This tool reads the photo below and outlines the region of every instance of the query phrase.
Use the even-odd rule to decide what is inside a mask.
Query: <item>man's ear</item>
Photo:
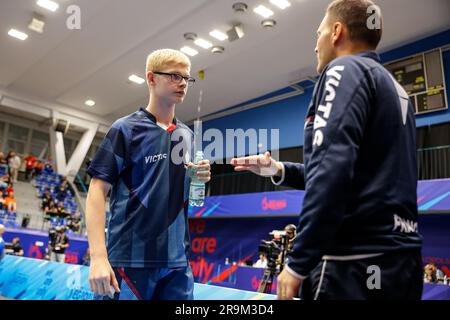
[[[332,41],[333,45],[335,45],[343,38],[344,32],[344,28],[342,23],[340,22],[335,22],[332,27]]]
[[[148,71],[146,77],[147,75],[147,81],[149,85],[154,85],[154,73],[152,71]]]

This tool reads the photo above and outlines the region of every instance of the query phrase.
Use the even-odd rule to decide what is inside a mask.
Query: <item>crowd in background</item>
[[[443,271],[438,268],[434,262],[429,262],[424,268],[424,283],[438,283],[443,284],[450,285],[450,277],[446,275]]]
[[[4,153],[0,152],[0,222],[5,221],[5,223],[11,221],[15,221],[16,217],[17,207],[17,202],[14,195],[14,183],[17,182],[18,171],[21,164],[21,160],[14,151],[10,151],[6,157],[5,157]]]
[[[76,203],[73,197],[73,192],[67,180],[67,177],[55,173],[52,160],[38,159],[35,155],[31,154],[21,157],[14,151],[10,151],[7,155],[0,151],[0,233],[4,233],[5,227],[15,227],[20,226],[16,223],[17,211],[17,202],[14,196],[14,185],[19,179],[19,173],[22,167],[25,175],[20,177],[21,181],[32,182],[37,189],[37,196],[41,199],[40,208],[43,213],[44,221],[49,223],[49,238],[48,245],[45,252],[45,258],[52,261],[61,262],[65,262],[65,252],[69,245],[69,234],[79,234],[82,226],[81,222],[82,220]],[[12,243],[5,243],[0,235],[0,244],[1,250],[0,255],[10,254],[19,256],[23,255],[23,249],[20,243],[20,238],[14,238]]]

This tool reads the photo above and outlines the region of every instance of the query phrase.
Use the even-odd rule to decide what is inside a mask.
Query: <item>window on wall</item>
[[[47,151],[48,151],[49,139],[49,134],[44,132],[33,130],[32,140],[31,141],[30,152],[36,157],[40,155],[43,150],[43,149],[47,147]],[[44,154],[44,158],[46,158],[48,154]]]
[[[7,152],[14,151],[18,154],[24,154],[25,152],[25,142],[18,141],[14,140],[8,139],[6,151],[7,149]]]
[[[10,139],[26,141],[28,136],[28,128],[23,127],[11,124],[10,124],[9,128],[8,137]]]
[[[8,140],[7,141],[7,153],[11,150],[16,152],[17,153],[21,154],[25,153],[25,147],[27,142],[29,129],[24,127],[21,127],[16,125],[10,124],[7,136]]]

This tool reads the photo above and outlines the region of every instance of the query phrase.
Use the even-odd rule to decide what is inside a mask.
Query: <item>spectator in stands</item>
[[[9,183],[7,189],[6,188],[5,192],[8,196],[14,193],[14,188],[12,183]]]
[[[20,238],[17,237],[13,239],[12,245],[13,255],[18,256],[23,256],[24,253],[23,248],[20,243]]]
[[[68,223],[68,228],[74,232],[74,233],[78,233],[80,232],[81,224],[81,220],[80,216],[78,212],[77,212],[72,216],[74,217],[69,218]]]
[[[29,179],[32,174],[36,164],[36,157],[31,153],[26,157],[24,158],[26,165],[26,170],[25,177],[28,182],[29,180]]]
[[[44,211],[46,206],[47,207],[50,203],[52,201],[52,197],[48,189],[47,189],[42,196],[42,208]]]
[[[4,153],[2,152],[0,152],[0,164],[7,165],[8,165],[8,162],[6,158],[5,157]]]
[[[50,229],[49,227],[48,243],[46,251],[46,254],[48,254],[48,260],[50,260],[50,256],[53,251],[53,249],[55,246],[56,239],[57,233],[55,229],[56,228],[51,227]]]
[[[56,208],[57,210],[57,214],[59,218],[64,219],[71,215],[65,210],[65,209],[62,202],[60,201],[57,206]]]
[[[253,266],[253,267],[258,268],[266,268],[267,266],[267,259],[265,254],[264,253],[260,253],[259,255],[259,259],[257,261]]]
[[[424,269],[424,282],[427,283],[437,283],[437,280],[436,271],[432,264],[427,264]]]
[[[0,210],[6,210],[5,198],[3,196],[3,192],[0,192]]]
[[[65,227],[57,227],[56,230],[56,237],[54,245],[54,247],[52,247],[51,257],[51,261],[59,262],[64,263],[65,261],[65,251],[69,246],[69,239],[67,235],[65,233]]]
[[[19,156],[13,151],[11,151],[9,156],[8,159],[8,164],[10,169],[10,173],[12,181],[12,182],[16,183],[17,181],[19,171],[21,164],[21,160]]]
[[[4,176],[0,177],[0,192],[2,192],[8,188],[9,182],[10,178],[9,180],[9,175],[2,175]]]
[[[0,224],[0,261],[1,261],[5,254],[5,243],[2,237],[2,236],[4,232],[5,228],[3,224]]]
[[[53,173],[54,169],[53,171],[53,165],[51,161],[49,160],[47,160],[44,165],[44,168],[43,169],[45,173],[50,174],[48,173]]]
[[[14,199],[14,194],[15,193],[11,192],[8,197],[5,198],[5,203],[4,203],[6,207],[8,212],[17,212],[17,202],[15,198]]]
[[[445,275],[443,271],[438,268],[434,262],[430,262],[428,265],[432,267],[436,276],[436,281],[439,283],[444,283],[444,281]]]
[[[56,198],[61,201],[63,201],[66,197],[67,193],[66,191],[66,187],[65,187],[61,185],[60,186],[56,191]]]
[[[50,200],[49,204],[44,208],[44,212],[46,216],[54,217],[58,215],[58,211],[54,201],[52,200]]]

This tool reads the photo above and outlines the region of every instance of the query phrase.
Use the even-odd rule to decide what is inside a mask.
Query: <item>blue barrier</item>
[[[288,216],[298,217],[301,212],[305,192],[300,190],[290,190],[286,191],[282,191],[216,196],[206,197],[204,207],[189,207],[189,216],[197,218],[214,217],[265,217]],[[418,207],[420,212],[450,212],[450,179],[441,179],[437,180],[427,180],[418,182],[417,193]]]
[[[0,262],[0,296],[18,300],[94,300],[94,294],[90,291],[88,278],[89,272],[89,268],[84,266],[66,264],[6,255]],[[274,295],[270,295],[233,289],[224,288],[200,284],[195,284],[194,291],[194,300],[272,300],[276,298]]]

